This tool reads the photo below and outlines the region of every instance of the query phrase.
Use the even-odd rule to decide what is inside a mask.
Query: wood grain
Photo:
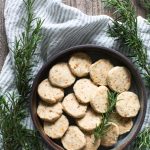
[[[84,13],[88,15],[101,15],[103,14],[107,15],[112,16],[112,14],[113,10],[107,9],[104,6],[104,2],[103,4],[102,0],[62,0],[63,2],[64,3],[70,6],[75,7],[79,9]],[[8,52],[7,42],[6,37],[4,25],[4,6],[5,0],[0,0],[0,70],[1,70],[3,63]],[[143,9],[138,6],[136,2],[137,0],[133,0],[134,5],[136,6],[137,12],[138,15],[145,16]]]
[[[63,0],[63,4],[64,3],[67,5],[78,8],[79,9],[84,13],[88,15],[105,15],[103,14],[107,15],[112,16],[112,14],[113,10],[111,9],[107,9],[105,6],[104,2],[101,2],[104,0]],[[140,7],[139,6],[137,2],[139,1],[137,0],[132,0],[137,11],[137,15],[140,15],[144,17],[145,15],[144,10]]]

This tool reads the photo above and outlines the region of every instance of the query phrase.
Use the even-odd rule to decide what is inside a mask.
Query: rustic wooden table
[[[112,16],[112,10],[105,9],[104,7],[104,3],[100,1],[103,1],[101,0],[62,0],[63,2],[64,3],[73,7],[75,7],[79,9],[83,12],[89,15],[98,15],[105,14],[111,16]],[[5,0],[0,0],[0,71],[1,69],[3,64],[6,56],[8,52],[7,41],[5,33],[4,20],[4,8]],[[138,6],[136,2],[138,0],[133,0],[134,5],[136,6],[138,15],[144,16],[144,10]]]

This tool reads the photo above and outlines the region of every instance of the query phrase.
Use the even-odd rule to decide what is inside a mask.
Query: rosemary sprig
[[[26,0],[28,1],[24,1],[26,7],[27,15],[27,20],[23,19],[25,23],[25,30],[20,37],[18,41],[17,38],[15,42],[14,52],[15,68],[16,84],[19,94],[20,95],[25,98],[27,99],[29,97],[27,97],[29,93],[31,88],[29,83],[32,79],[31,74],[31,70],[34,65],[34,61],[32,59],[34,55],[35,58],[35,51],[37,47],[37,45],[40,41],[42,37],[41,36],[40,32],[41,30],[41,26],[43,22],[39,19],[38,18],[34,18],[34,15],[32,11],[32,8],[35,0]],[[36,20],[35,27],[33,27],[33,24]]]
[[[149,89],[150,87],[150,64],[148,61],[147,51],[143,44],[142,40],[139,37],[137,29],[137,18],[135,9],[132,4],[131,0],[105,0],[107,6],[112,7],[117,11],[114,12],[115,18],[116,19],[111,22],[113,22],[113,26],[109,28],[109,34],[113,37],[115,37],[119,39],[122,44],[124,44],[125,48],[128,49],[128,54],[130,54],[131,55],[133,59],[135,64],[138,66],[141,71],[146,82],[148,86]],[[150,127],[146,128],[137,136],[137,137],[134,142],[134,149],[139,150],[141,150],[150,149]]]
[[[39,136],[36,131],[27,128],[25,124],[23,123],[25,119],[29,116],[28,111],[29,98],[29,94],[31,90],[31,85],[30,83],[32,79],[31,72],[31,70],[34,64],[32,57],[35,56],[35,51],[41,39],[41,34],[40,34],[42,22],[40,19],[34,18],[33,9],[34,0],[25,0],[24,3],[26,8],[27,16],[27,20],[24,19],[24,26],[25,30],[19,37],[19,39],[16,38],[14,46],[13,55],[14,53],[14,63],[15,77],[16,85],[18,93],[14,92],[11,94],[7,94],[6,98],[3,96],[0,97],[0,127],[1,141],[2,145],[1,149],[8,150],[18,150],[22,149],[27,150],[41,150],[43,149],[43,145]],[[35,26],[32,25],[35,23]]]
[[[143,132],[139,133],[139,134],[136,139],[134,143],[134,150],[145,150],[150,149],[150,127],[146,127],[148,128],[145,128]]]
[[[150,86],[149,81],[150,83],[150,65],[148,61],[148,57],[146,48],[144,46],[142,41],[139,37],[137,27],[137,18],[135,9],[131,1],[132,0],[104,0],[104,1],[108,7],[113,7],[116,11],[114,12],[115,20],[111,21],[113,22],[113,26],[109,28],[109,29],[108,33],[113,37],[115,37],[119,39],[122,45],[124,45],[124,46],[127,51],[126,53],[131,54],[129,55],[133,58],[132,59],[140,70],[142,70],[141,73],[145,79],[146,82],[148,86]]]
[[[24,107],[18,104],[20,104],[20,97],[14,93],[12,94],[8,94],[7,96],[7,100],[3,97],[0,98],[0,126],[2,138],[1,140],[3,143],[3,147],[1,147],[1,149],[8,150],[21,150],[19,149],[29,150],[33,149],[34,150],[41,150],[42,148],[41,140],[36,131],[31,130],[26,128],[22,121],[27,117],[27,111],[21,107]]]
[[[100,125],[96,127],[96,130],[95,128],[94,133],[95,139],[99,139],[103,137],[103,136],[107,130],[107,129],[109,126],[108,121],[109,123],[109,118],[111,113],[114,111],[116,103],[117,93],[113,92],[108,92],[108,109],[106,113],[102,114],[102,121]]]

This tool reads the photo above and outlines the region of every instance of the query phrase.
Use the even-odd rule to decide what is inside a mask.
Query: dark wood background
[[[73,7],[75,7],[79,9],[83,12],[89,15],[98,15],[105,14],[111,16],[112,16],[112,14],[113,10],[109,10],[105,8],[104,7],[104,3],[100,1],[103,1],[101,0],[62,0],[63,2],[64,3]],[[6,56],[8,52],[7,41],[5,33],[4,20],[5,22],[4,16],[4,12],[5,0],[0,0],[0,71],[1,69],[3,64]],[[137,1],[140,1],[138,0],[133,0],[134,5],[135,5],[137,10],[137,14],[143,16],[143,17],[145,16],[144,11],[141,7],[138,6]]]

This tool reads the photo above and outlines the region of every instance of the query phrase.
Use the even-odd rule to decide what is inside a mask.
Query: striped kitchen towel
[[[38,48],[36,52],[39,53],[40,57],[38,57],[38,63],[33,69],[32,75],[35,75],[43,64],[48,60],[50,56],[64,49],[68,48],[72,46],[84,44],[94,44],[107,47],[112,48],[119,51],[119,44],[115,39],[110,37],[107,33],[108,25],[111,24],[111,18],[105,15],[95,16],[89,16],[83,13],[79,10],[75,8],[68,6],[64,4],[59,0],[36,0],[34,6],[34,12],[35,16],[45,20],[42,26],[42,34],[44,38]],[[9,49],[13,49],[13,45],[15,38],[19,36],[24,29],[22,25],[22,19],[26,14],[24,5],[23,0],[6,0],[5,7],[5,25]],[[13,90],[15,87],[14,82],[13,57],[13,53],[10,51],[5,61],[4,65],[0,74],[0,92],[3,93]],[[149,56],[150,54],[150,25],[146,20],[141,17],[138,17],[138,28],[139,34],[144,43],[145,47],[149,50]],[[148,116],[150,113],[150,99],[148,102],[147,114],[144,123],[143,127],[150,125],[150,119]],[[32,128],[32,122],[30,118],[25,121],[28,127]]]

